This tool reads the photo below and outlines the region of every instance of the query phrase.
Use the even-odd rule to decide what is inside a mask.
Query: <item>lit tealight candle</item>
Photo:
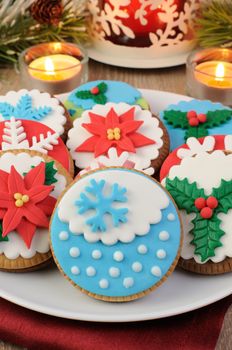
[[[62,54],[54,54],[48,56],[40,57],[32,61],[29,65],[29,72],[31,76],[37,79],[48,81],[59,81],[69,79],[76,75],[80,73],[81,68],[80,61],[76,58],[68,55]]]
[[[232,88],[232,64],[228,62],[209,61],[211,62],[203,62],[196,66],[195,71],[195,78],[200,82],[210,87],[212,87],[222,89]]]

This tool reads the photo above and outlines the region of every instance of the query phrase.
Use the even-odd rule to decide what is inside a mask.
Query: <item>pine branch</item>
[[[204,47],[215,47],[219,46],[226,47],[232,47],[232,4],[231,0],[220,1],[218,0],[209,1],[203,5],[200,18],[196,20],[197,30],[197,35],[200,45]]]

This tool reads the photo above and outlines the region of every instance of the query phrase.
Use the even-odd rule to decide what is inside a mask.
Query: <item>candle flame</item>
[[[53,62],[51,58],[47,57],[45,60],[44,66],[45,64],[45,70],[49,73],[54,74],[54,66]]]
[[[223,63],[219,63],[216,68],[216,74],[215,72],[216,78],[222,79],[223,77],[224,79],[225,73],[225,68]]]

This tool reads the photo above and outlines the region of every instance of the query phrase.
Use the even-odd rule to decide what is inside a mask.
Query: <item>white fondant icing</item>
[[[177,156],[181,159],[188,157],[191,157],[197,154],[206,152],[210,152],[214,150],[215,144],[215,138],[212,136],[209,136],[205,137],[202,144],[200,142],[197,138],[193,137],[188,138],[186,142],[186,143],[188,146],[188,148],[180,148],[177,152]]]
[[[133,286],[134,284],[134,279],[131,277],[128,277],[124,278],[123,282],[123,286],[126,288],[129,288]]]
[[[232,151],[232,135],[225,135],[224,140],[224,144],[225,150],[230,151]]]
[[[60,135],[64,134],[64,126],[66,122],[65,110],[60,104],[59,100],[47,93],[42,93],[38,90],[32,90],[28,91],[28,90],[23,89],[18,91],[10,91],[4,96],[0,96],[0,102],[6,102],[11,104],[15,106],[23,95],[29,94],[32,98],[33,107],[37,108],[45,106],[52,108],[52,111],[45,117],[38,121],[42,122],[41,123],[46,125],[52,129]],[[4,121],[5,119],[0,115],[0,121]]]
[[[142,271],[143,267],[141,263],[136,261],[136,263],[135,261],[132,265],[132,269],[134,272],[138,272]]]
[[[152,160],[157,159],[159,155],[159,150],[163,145],[163,131],[159,126],[159,122],[158,118],[152,116],[151,112],[147,110],[142,110],[139,106],[135,106],[135,120],[140,120],[144,122],[138,130],[138,132],[145,136],[150,138],[155,141],[155,144],[136,148],[136,153],[129,153],[129,160],[135,163],[135,167],[139,166],[141,169],[145,169],[149,167]],[[82,116],[74,121],[73,128],[69,130],[67,145],[74,160],[77,167],[83,169],[88,167],[94,159],[94,153],[90,152],[78,152],[74,150],[81,145],[85,141],[92,136],[87,130],[82,127],[82,123],[90,123],[89,111],[85,111]],[[95,105],[91,111],[92,112],[105,117],[112,107],[113,107],[117,114],[122,114],[132,108],[130,105],[123,103],[116,104],[112,103],[108,103],[105,105]]]
[[[153,266],[151,269],[151,274],[157,277],[160,277],[162,273],[160,267],[158,266]]]
[[[174,221],[175,219],[175,215],[173,213],[169,213],[167,216],[168,221]]]
[[[167,241],[168,240],[170,236],[168,232],[166,231],[161,231],[159,234],[159,239],[162,241]]]
[[[124,257],[123,253],[120,251],[116,251],[115,253],[114,251],[113,258],[114,260],[118,262],[119,262],[123,261]]]
[[[147,246],[145,245],[141,245],[143,244],[139,245],[137,249],[138,253],[142,254],[146,254],[148,250]]]
[[[109,270],[109,275],[114,278],[116,278],[120,276],[120,269],[116,267],[111,267]]]
[[[192,157],[184,158],[180,164],[173,166],[170,170],[168,177],[171,179],[177,178],[182,179],[187,178],[190,183],[197,182],[198,188],[204,188],[206,196],[211,194],[213,188],[219,187],[221,183],[221,178],[227,181],[232,180],[232,154],[225,155],[223,151],[213,151],[211,154],[207,153],[202,153]],[[222,246],[215,249],[215,256],[210,258],[206,261],[210,260],[216,263],[223,261],[227,257],[232,257],[232,210],[229,210],[227,214],[220,213],[218,216],[222,221],[220,228],[226,233],[220,239]],[[195,215],[195,213],[187,214],[185,210],[180,211],[183,224],[184,237],[182,250],[181,253],[181,258],[188,259],[194,258],[197,263],[202,263],[200,256],[194,254],[195,246],[191,242],[194,236],[189,232],[193,229],[193,225],[191,222]],[[165,185],[165,178],[163,182]]]
[[[24,242],[21,238],[17,232],[13,232],[7,235],[9,241],[4,241],[0,242],[0,254],[4,254],[8,259],[15,259],[20,256],[24,258],[30,258],[34,256],[36,252],[41,253],[45,253],[49,251],[49,243],[48,230],[46,229],[38,228],[32,240],[30,249],[27,248]],[[15,167],[18,172],[22,175],[26,172],[30,171],[32,166],[36,166],[41,163],[44,159],[38,156],[31,156],[30,154],[22,152],[23,153],[15,154],[8,152],[10,153],[5,153],[0,156],[0,169],[5,171],[9,173],[12,165]],[[57,198],[66,186],[67,182],[64,176],[57,173],[53,176],[57,179],[57,182],[53,184],[54,188],[50,195],[55,198]]]
[[[69,237],[69,235],[67,231],[61,231],[59,234],[59,239],[62,241],[64,241],[68,239]]]
[[[99,282],[99,284],[100,288],[105,289],[107,289],[109,287],[109,283],[107,279],[101,279]]]
[[[92,254],[92,258],[98,260],[96,259],[100,259],[102,256],[102,254],[100,250],[93,250]]]
[[[76,258],[80,256],[80,249],[77,247],[72,247],[71,249],[70,247],[69,253],[71,257]]]
[[[160,222],[162,218],[161,210],[165,208],[169,205],[169,199],[166,193],[159,187],[154,185],[152,181],[144,181],[143,176],[138,176],[134,171],[125,171],[118,169],[112,169],[103,173],[100,171],[81,178],[65,193],[60,202],[58,208],[58,215],[60,220],[69,224],[70,231],[75,234],[84,234],[85,239],[89,242],[95,242],[100,240],[105,244],[110,245],[114,244],[118,241],[126,242],[130,242],[134,239],[136,235],[141,236],[149,233],[150,224],[154,224]],[[76,202],[85,189],[89,184],[91,179],[95,179],[95,181],[105,180],[105,185],[103,193],[109,194],[114,183],[118,183],[121,188],[126,187],[127,191],[126,194],[128,201],[123,203],[119,202],[114,202],[114,208],[129,208],[127,215],[127,222],[122,224],[117,227],[114,227],[111,219],[108,215],[105,219],[107,226],[107,234],[104,232],[92,232],[91,227],[85,223],[88,217],[93,215],[93,210],[84,214],[79,214]],[[141,207],[146,209],[141,212]]]
[[[163,249],[159,249],[156,253],[157,258],[162,259],[164,259],[166,256],[166,251]]]
[[[76,266],[72,266],[71,269],[71,273],[75,275],[79,275],[80,274],[80,270],[79,267]]]
[[[86,272],[87,276],[92,277],[96,275],[96,270],[93,266],[89,266],[88,268],[87,266]]]

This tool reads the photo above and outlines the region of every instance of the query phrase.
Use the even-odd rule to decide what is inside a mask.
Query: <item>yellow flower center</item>
[[[111,129],[112,128],[107,129],[107,139],[110,140],[120,140],[121,136],[121,132],[120,128],[116,127],[117,128]]]
[[[29,197],[28,195],[19,193],[15,193],[14,196],[15,202],[15,206],[17,207],[21,207],[26,203],[28,202],[30,198]]]

